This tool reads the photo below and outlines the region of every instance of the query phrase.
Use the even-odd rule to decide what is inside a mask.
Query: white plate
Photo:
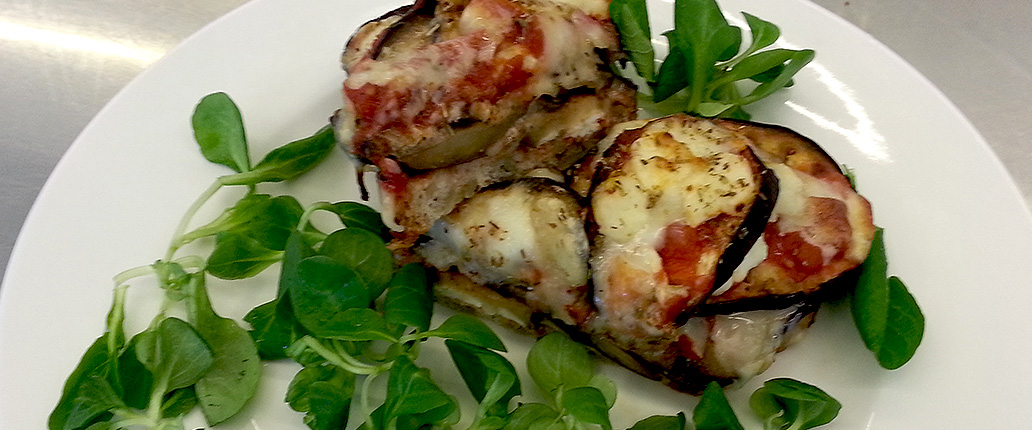
[[[905,280],[928,317],[925,340],[913,361],[897,372],[882,371],[862,345],[843,306],[825,307],[805,341],[780,355],[774,367],[755,381],[785,375],[817,384],[845,405],[831,429],[1027,428],[1032,419],[1032,338],[1026,331],[1032,296],[1027,284],[1032,277],[1032,221],[1011,180],[974,129],[934,87],[887,49],[847,23],[803,0],[728,0],[723,7],[735,19],[741,9],[780,24],[786,45],[815,48],[819,56],[796,78],[796,86],[753,109],[757,120],[787,125],[817,140],[840,162],[856,170],[860,189],[874,204],[876,223],[886,228],[891,271]],[[58,397],[63,381],[90,342],[100,334],[111,297],[111,276],[126,268],[147,264],[162,256],[177,220],[196,196],[224,169],[203,161],[193,142],[188,120],[194,105],[207,92],[227,91],[242,109],[256,159],[268,149],[317,130],[338,105],[342,76],[337,59],[344,42],[358,25],[397,5],[370,0],[255,0],[207,27],[132,82],[89,125],[58,166],[33,209],[12,256],[0,299],[0,429],[40,429]],[[612,416],[619,428],[652,413],[672,413],[693,408],[695,400],[616,368],[606,368],[620,384],[620,399]],[[288,365],[270,365],[261,393],[242,415],[223,428],[302,429],[301,418],[280,401],[293,369]],[[303,202],[357,197],[344,155],[338,153],[307,180],[271,191],[299,193]],[[211,285],[216,308],[223,315],[240,317],[253,305],[272,298],[272,277],[263,275],[258,281]],[[130,291],[130,305],[141,312],[129,321],[138,328],[156,301],[152,286],[139,284]],[[755,425],[744,403],[751,386],[729,394],[745,422]],[[652,2],[654,17],[669,16],[670,2]],[[516,358],[528,340],[508,336]],[[459,386],[445,365],[434,374]],[[231,202],[228,193],[217,204]]]

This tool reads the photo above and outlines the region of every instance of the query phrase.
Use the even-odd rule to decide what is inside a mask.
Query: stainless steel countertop
[[[198,29],[247,1],[243,0],[182,0],[174,2],[155,0],[0,0],[0,272],[4,271],[17,236],[35,198],[61,156],[91,118],[123,87],[146,67]],[[891,48],[939,87],[981,132],[1014,177],[1027,203],[1032,197],[1032,151],[1028,151],[1032,132],[1032,31],[1032,6],[1025,0],[990,0],[974,6],[967,0],[813,0],[820,5],[854,23]],[[117,52],[126,47],[133,48],[131,52]]]

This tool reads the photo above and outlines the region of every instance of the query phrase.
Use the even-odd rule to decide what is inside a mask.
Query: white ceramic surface
[[[744,10],[779,24],[786,45],[816,48],[819,57],[796,78],[796,86],[754,108],[755,119],[789,126],[821,143],[838,161],[855,169],[861,192],[873,202],[876,223],[885,228],[891,272],[904,278],[928,317],[925,341],[912,362],[895,372],[881,370],[860,343],[844,306],[828,306],[803,342],[782,354],[769,372],[729,397],[738,406],[761,379],[788,375],[821,386],[845,405],[831,429],[1024,428],[1032,421],[1032,373],[1025,361],[1032,353],[1032,338],[1022,331],[1032,296],[1024,285],[1032,276],[1032,222],[1019,194],[991,151],[970,125],[935,88],[889,50],[834,15],[800,0],[740,0],[724,2],[727,13]],[[310,0],[301,5],[285,0],[256,0],[210,25],[138,77],[97,116],[63,158],[35,204],[12,256],[0,300],[0,429],[42,429],[63,382],[86,347],[101,331],[111,296],[111,276],[127,268],[147,264],[162,255],[176,222],[197,194],[224,170],[203,160],[193,144],[188,120],[194,104],[206,93],[225,90],[241,107],[255,155],[318,129],[337,106],[342,73],[337,62],[340,48],[357,25],[397,5],[365,0]],[[695,400],[615,368],[606,368],[620,385],[620,399],[613,414],[616,424],[626,426],[649,414],[690,410]],[[271,364],[260,395],[244,413],[223,428],[302,429],[301,419],[280,401],[293,367]],[[305,180],[267,191],[297,193],[303,202],[356,197],[344,155],[339,154]],[[254,282],[214,284],[210,286],[217,311],[238,318],[251,306],[272,298],[272,278],[264,275]],[[138,327],[155,304],[153,288],[144,282],[132,289],[129,301],[141,313],[129,322]],[[507,337],[515,361],[529,344],[525,338]],[[434,367],[435,374],[459,389],[454,373],[447,365]],[[669,2],[652,2],[655,17],[670,9]],[[743,406],[739,414],[755,428]]]

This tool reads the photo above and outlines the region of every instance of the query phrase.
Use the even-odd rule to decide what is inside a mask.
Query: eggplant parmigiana
[[[615,28],[608,18],[607,0],[556,1],[550,0],[420,0],[362,26],[348,43],[342,59],[348,75],[344,83],[344,106],[334,118],[339,139],[352,154],[378,169],[378,182],[386,211],[403,230],[397,243],[408,247],[435,222],[477,191],[498,181],[515,180],[541,168],[560,172],[585,155],[612,125],[631,119],[636,113],[635,90],[612,72],[609,63],[621,54]]]
[[[400,260],[419,260],[439,270],[435,299],[527,333],[562,330],[624,366],[684,392],[698,393],[710,380],[726,384],[758,374],[811,323],[825,291],[866,258],[874,232],[870,204],[855,192],[834,161],[811,140],[784,128],[741,121],[701,119],[681,114],[656,119],[632,121],[636,114],[635,90],[607,67],[621,52],[603,0],[420,0],[360,27],[345,49],[344,107],[334,116],[339,140],[357,159],[375,168],[385,218],[399,226],[392,244]]]

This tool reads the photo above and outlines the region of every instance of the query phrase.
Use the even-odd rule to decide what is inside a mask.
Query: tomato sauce
[[[500,21],[510,23],[500,36],[492,37],[481,31],[433,44],[410,58],[384,60],[397,63],[396,68],[403,71],[395,78],[381,84],[367,83],[355,88],[344,87],[345,94],[352,104],[355,115],[359,120],[354,138],[358,142],[366,141],[384,131],[408,135],[410,127],[447,126],[455,112],[467,112],[474,103],[497,104],[505,100],[521,104],[529,102],[533,95],[525,91],[538,68],[544,52],[544,35],[539,23],[522,10],[505,10],[516,19]],[[429,69],[431,74],[445,74],[445,80],[438,82],[436,77],[404,72]],[[511,8],[511,4],[493,5]],[[419,82],[426,78],[430,82]]]

